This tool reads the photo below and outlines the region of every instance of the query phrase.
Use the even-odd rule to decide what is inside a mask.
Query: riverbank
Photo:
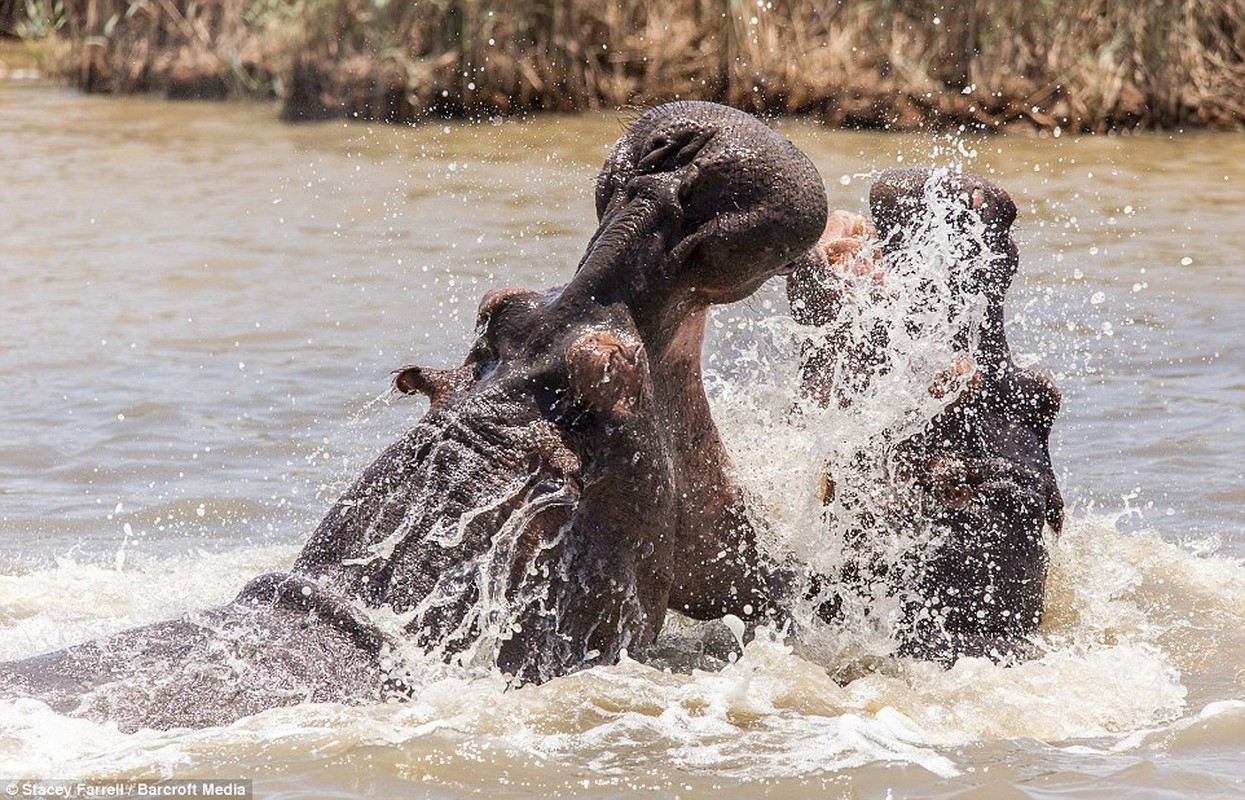
[[[410,124],[430,117],[489,117],[547,110],[568,111],[646,106],[675,98],[711,99],[761,114],[802,114],[841,127],[894,130],[1040,128],[1084,133],[1136,129],[1245,129],[1245,6],[1197,0],[1147,0],[1129,5],[1100,0],[1069,9],[1050,0],[1009,0],[949,5],[936,0],[866,0],[829,6],[802,1],[678,0],[660,6],[636,0],[602,4],[532,0],[137,0],[37,0],[24,31],[43,40],[48,72],[91,93],[156,92],[172,98],[280,97],[286,120],[348,117]]]

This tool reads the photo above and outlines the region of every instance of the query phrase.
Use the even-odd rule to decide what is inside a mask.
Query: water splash
[[[844,577],[836,583],[821,583],[819,602],[834,594],[843,623],[837,636],[814,630],[812,604],[803,610],[809,640],[828,664],[889,653],[908,600],[903,587],[915,586],[922,554],[939,545],[942,531],[925,518],[921,491],[911,466],[910,442],[957,400],[970,380],[1001,256],[987,240],[987,225],[966,207],[947,170],[935,170],[925,184],[923,202],[930,212],[902,231],[902,241],[866,243],[858,255],[837,267],[826,292],[839,298],[830,318],[821,327],[800,326],[782,314],[752,323],[739,339],[723,342],[734,350],[732,368],[709,375],[711,399],[737,463],[736,474],[760,504],[757,516],[772,526],[771,552],[790,552],[818,574]],[[888,253],[880,265],[867,261],[884,245]],[[804,372],[806,390],[800,393],[796,376]]]

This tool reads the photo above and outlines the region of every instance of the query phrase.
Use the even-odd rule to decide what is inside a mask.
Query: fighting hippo
[[[549,291],[491,291],[480,305],[476,341],[461,367],[445,370],[404,367],[393,380],[398,391],[428,395],[431,407],[415,427],[384,451],[329,511],[288,573],[260,576],[226,606],[0,667],[3,691],[39,697],[58,710],[113,720],[122,728],[218,725],[262,709],[306,701],[366,702],[404,688],[402,657],[410,644],[449,660],[500,669],[522,681],[540,681],[619,658],[621,651],[653,642],[669,605],[696,616],[757,616],[768,612],[780,573],[760,557],[700,383],[700,351],[708,306],[739,300],[807,254],[826,224],[826,198],[816,169],[793,145],[749,115],[713,104],[686,102],[661,106],[638,117],[611,151],[597,181],[598,228],[569,284]]]
[[[872,595],[865,603],[888,597],[900,652],[947,663],[962,655],[1009,658],[1018,654],[1041,618],[1047,566],[1045,528],[1059,532],[1064,511],[1049,453],[1049,436],[1061,397],[1047,377],[1014,364],[1004,330],[1004,297],[1019,264],[1011,230],[1017,209],[1006,191],[976,175],[903,168],[882,173],[869,193],[876,234],[867,220],[845,212],[833,212],[815,258],[788,277],[788,294],[796,320],[831,332],[805,348],[800,381],[804,394],[818,405],[846,407],[868,395],[868,384],[907,367],[893,357],[899,339],[925,334],[923,318],[946,333],[951,360],[927,385],[937,414],[880,431],[866,451],[852,453],[831,466],[822,484],[823,501],[838,514],[831,531],[846,539],[849,554],[841,576],[820,583]],[[902,269],[915,270],[913,295],[886,314],[873,313],[888,302]],[[939,248],[948,268],[944,276],[921,274]],[[845,597],[828,597],[822,611],[833,618]]]

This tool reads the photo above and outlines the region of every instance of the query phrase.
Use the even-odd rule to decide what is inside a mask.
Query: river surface
[[[669,671],[633,661],[515,690],[499,676],[446,673],[408,703],[362,707],[308,705],[270,711],[221,729],[133,733],[54,713],[35,701],[0,701],[0,778],[246,777],[259,797],[1245,797],[1245,788],[1245,330],[1245,136],[1227,135],[962,139],[842,133],[786,120],[778,125],[821,169],[833,207],[863,210],[871,173],[893,165],[956,164],[994,177],[1018,200],[1021,273],[1009,297],[1009,335],[1020,360],[1051,372],[1065,397],[1051,445],[1070,515],[1053,557],[1040,657],[1010,669],[966,658],[949,670],[903,661],[836,683],[830,665],[766,630],[721,670]],[[0,659],[26,656],[227,601],[255,574],[287,568],[320,515],[381,448],[422,415],[423,401],[389,395],[389,372],[403,364],[454,365],[466,354],[478,298],[490,286],[550,287],[568,279],[593,229],[593,176],[627,119],[613,114],[399,128],[358,124],[280,125],[269,105],[208,105],[92,98],[37,83],[0,83]],[[786,302],[777,284],[713,316],[707,358],[715,407],[744,479],[781,528],[801,525],[786,476],[807,473],[793,431],[757,425],[757,402],[777,419],[795,384],[781,347]]]

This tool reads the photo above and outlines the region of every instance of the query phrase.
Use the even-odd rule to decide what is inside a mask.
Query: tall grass
[[[833,124],[874,128],[1035,126],[1080,131],[1182,126],[1239,128],[1245,125],[1245,0],[1087,0],[1078,4],[1049,0],[869,0],[818,2],[803,0],[593,0],[55,0],[63,3],[62,71],[88,91],[156,91],[189,96],[278,94],[290,119],[346,115],[406,123],[432,115],[471,116],[645,105],[673,98],[709,98],[755,112],[811,114]]]

